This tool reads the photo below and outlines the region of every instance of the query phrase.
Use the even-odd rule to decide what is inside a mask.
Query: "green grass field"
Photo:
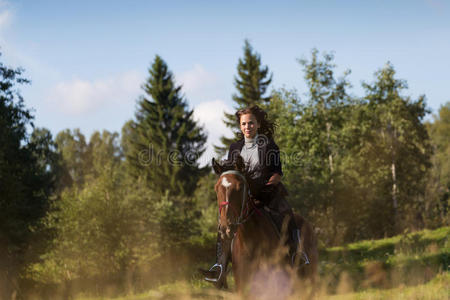
[[[367,240],[336,247],[321,250],[319,270],[320,274],[320,282],[315,294],[315,299],[450,299],[450,227],[444,227],[434,230],[426,230],[378,240]],[[78,297],[79,300],[112,299],[238,299],[238,295],[231,291],[217,291],[195,274],[191,274],[187,279],[174,281],[163,284],[143,293],[116,298],[100,298]],[[287,299],[302,299],[304,293],[295,293]],[[197,265],[187,266],[195,269]]]
[[[423,299],[450,299],[450,274],[447,272],[438,275],[430,281],[426,283],[413,286],[401,286],[396,288],[386,289],[378,289],[372,288],[356,292],[351,292],[331,295],[326,293],[318,293],[315,298],[317,299],[346,300],[366,299],[370,300],[381,299],[416,300]],[[163,299],[239,299],[239,297],[233,293],[214,290],[209,287],[194,287],[184,282],[178,282],[171,284],[162,286],[157,289],[153,290],[137,295],[115,298],[87,298],[81,297],[76,299],[83,300],[96,300],[105,299],[128,300]],[[302,299],[301,295],[296,294],[288,299]]]

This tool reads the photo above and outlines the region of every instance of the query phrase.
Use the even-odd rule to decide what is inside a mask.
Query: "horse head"
[[[244,161],[242,157],[243,156],[238,155],[234,161],[224,160],[220,162],[216,161],[213,157],[212,159],[212,163],[213,169],[217,175],[221,175],[224,172],[230,170],[235,170],[245,175],[246,171]]]
[[[233,238],[237,226],[240,222],[242,217],[246,199],[248,196],[248,189],[245,174],[245,165],[242,156],[237,156],[236,160],[232,162],[228,161],[217,162],[213,157],[212,164],[213,168],[216,174],[220,176],[215,186],[215,190],[219,209],[219,231],[223,239],[229,239]]]

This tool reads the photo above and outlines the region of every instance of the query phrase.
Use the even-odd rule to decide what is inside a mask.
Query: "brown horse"
[[[231,255],[232,266],[236,287],[239,292],[250,292],[274,289],[268,282],[271,275],[277,277],[276,286],[283,285],[287,281],[292,282],[292,276],[286,275],[296,273],[303,279],[308,279],[313,283],[317,274],[318,256],[315,234],[310,224],[299,215],[295,215],[297,224],[301,227],[301,244],[309,259],[310,264],[292,268],[287,261],[287,249],[284,245],[285,240],[273,224],[263,208],[258,208],[253,199],[249,197],[247,181],[245,175],[245,167],[240,155],[233,165],[222,165],[213,160],[212,164],[216,174],[220,175],[215,187],[219,209],[219,230],[223,243],[223,255],[218,261],[224,269],[216,286],[221,287],[226,286],[227,264]],[[271,270],[280,270],[270,273],[268,266],[272,266]],[[292,270],[296,269],[298,273]]]

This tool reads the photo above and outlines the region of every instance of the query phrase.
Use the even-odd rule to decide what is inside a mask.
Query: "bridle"
[[[231,174],[239,176],[243,181],[243,194],[242,196],[243,198],[241,206],[240,212],[236,221],[227,225],[231,227],[231,228],[236,227],[246,222],[250,217],[253,214],[254,210],[253,210],[248,214],[243,213],[245,212],[244,207],[248,207],[249,201],[248,185],[247,181],[245,177],[241,172],[234,170],[229,170],[222,173],[221,172],[220,178],[224,175]],[[228,201],[222,201],[219,205],[219,215],[220,215],[222,208],[227,206],[231,203]],[[237,216],[237,212],[235,209],[234,212]]]
[[[235,223],[226,224],[229,228],[231,233],[230,237],[228,237],[231,241],[230,249],[233,249],[234,240],[235,238],[238,226],[241,225],[251,218],[256,209],[252,209],[249,213],[248,205],[251,203],[249,195],[249,190],[247,181],[245,177],[241,172],[234,170],[229,170],[224,172],[220,174],[219,181],[223,175],[232,174],[237,176],[241,178],[243,182],[243,198],[239,215],[238,216],[237,212],[232,206],[234,212],[238,217]],[[220,217],[222,208],[229,206],[230,202],[228,201],[222,201],[219,205],[219,228],[220,226]],[[222,277],[223,267],[221,263],[217,263],[211,267],[210,271],[215,268],[219,268],[220,272],[218,279]],[[212,282],[216,282],[219,281],[215,278],[207,279]],[[245,210],[245,206],[247,209]]]

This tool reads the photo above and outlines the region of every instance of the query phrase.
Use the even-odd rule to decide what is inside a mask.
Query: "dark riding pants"
[[[272,216],[272,217],[280,231],[282,230],[283,222],[287,221],[288,231],[290,233],[297,229],[300,224],[296,224],[292,208],[285,197],[289,194],[282,183],[278,183],[280,184],[274,185],[265,186],[260,190],[259,196],[264,205],[268,207]]]

